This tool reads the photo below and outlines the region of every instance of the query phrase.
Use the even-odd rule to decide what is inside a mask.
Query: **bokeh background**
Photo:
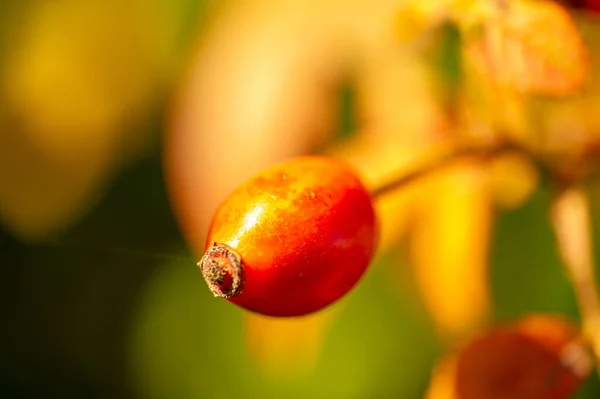
[[[353,164],[370,185],[409,164],[446,133],[456,117],[456,87],[462,76],[458,31],[447,25],[409,43],[397,23],[401,1],[321,1],[94,0],[3,0],[0,7],[0,398],[420,398],[425,394],[436,359],[450,349],[449,340],[485,325],[534,313],[560,313],[578,321],[575,298],[558,258],[547,213],[552,191],[525,160],[516,159],[490,167],[468,162],[381,201],[382,248],[362,282],[345,298],[321,314],[285,322],[253,316],[211,295],[196,266],[212,211],[231,188],[262,167],[297,154],[322,153],[340,157]],[[600,398],[600,385],[593,375],[575,397]],[[592,190],[594,224],[600,227],[600,192]]]

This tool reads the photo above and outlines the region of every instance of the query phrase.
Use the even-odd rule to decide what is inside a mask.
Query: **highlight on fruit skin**
[[[336,159],[319,156],[306,156],[293,159],[265,170],[252,177],[230,194],[215,212],[208,235],[205,255],[198,264],[209,287],[214,294],[253,312],[279,317],[300,316],[320,310],[341,298],[358,282],[368,267],[377,245],[377,226],[371,195],[351,168]]]
[[[584,379],[592,372],[592,361],[586,346],[580,341],[577,329],[562,317],[550,315],[530,315],[513,324],[494,327],[471,341],[459,351],[440,360],[435,370],[425,399],[567,399],[574,393]]]

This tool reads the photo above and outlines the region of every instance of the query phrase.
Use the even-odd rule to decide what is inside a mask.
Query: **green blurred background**
[[[78,34],[101,46],[88,49],[90,56],[128,38],[121,61],[92,62],[98,69],[86,75],[75,62],[65,76],[78,76],[108,88],[105,94],[108,103],[125,96],[119,90],[132,90],[140,71],[147,73],[142,84],[152,86],[151,95],[124,102],[116,112],[138,116],[115,127],[147,138],[147,150],[131,155],[125,150],[119,157],[120,165],[104,183],[106,191],[69,227],[38,238],[27,233],[36,230],[10,220],[0,225],[0,398],[348,398],[421,398],[427,386],[432,366],[443,349],[434,334],[433,325],[409,281],[389,279],[390,269],[399,267],[397,257],[382,255],[354,291],[338,304],[339,311],[325,339],[317,366],[307,374],[282,378],[263,373],[243,345],[242,310],[211,297],[173,215],[164,180],[161,140],[170,99],[194,46],[217,2],[189,0],[138,2],[56,2],[62,9],[43,11],[54,2],[9,0],[0,3],[0,75],[16,83],[23,64],[53,62],[53,56],[72,55],[71,49],[60,49],[60,38]],[[561,270],[547,218],[548,192],[543,185],[524,207],[500,215],[494,228],[491,258],[491,276],[495,319],[508,320],[530,312],[556,312],[578,318],[573,293]],[[25,106],[5,80],[0,99],[0,135],[1,157],[22,153],[23,162],[41,162],[15,142],[27,127],[22,113],[43,111],[43,96]],[[347,136],[354,129],[352,88],[340,90],[339,136]],[[14,59],[23,46],[38,39],[49,54],[30,55],[20,64]],[[18,171],[0,162],[4,194],[16,187],[5,182],[22,178]],[[600,398],[600,384],[593,376],[578,393],[578,398]],[[47,30],[28,32],[28,22],[37,15],[48,23]],[[134,48],[145,61],[128,73],[128,55]],[[68,79],[55,85],[80,94]],[[116,71],[105,83],[102,67]],[[38,202],[47,201],[43,191],[34,195]],[[593,216],[600,228],[600,211]],[[53,40],[51,32],[65,30]],[[42,18],[45,12],[54,13],[52,18]],[[450,60],[445,66],[449,70],[455,67]],[[49,181],[32,171],[39,181]],[[49,196],[53,186],[44,187]]]

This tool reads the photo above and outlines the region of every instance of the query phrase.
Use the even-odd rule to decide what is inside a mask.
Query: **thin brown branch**
[[[371,190],[373,197],[377,198],[398,190],[410,184],[419,180],[428,175],[437,171],[450,164],[454,161],[461,158],[478,158],[482,160],[486,160],[496,156],[510,152],[519,152],[524,153],[536,163],[541,170],[546,168],[535,160],[531,155],[521,148],[510,143],[491,146],[475,146],[459,145],[456,143],[442,143],[435,147],[422,159],[411,167],[402,169],[385,181]]]
[[[422,159],[407,169],[400,170],[394,175],[386,181],[374,188],[371,192],[375,199],[389,193],[396,191],[432,173],[449,164],[452,160],[465,155],[468,151],[450,144],[442,144],[431,151]]]

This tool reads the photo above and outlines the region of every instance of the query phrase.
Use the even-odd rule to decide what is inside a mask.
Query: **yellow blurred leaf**
[[[485,171],[478,162],[465,160],[456,163],[429,178],[420,192],[419,203],[414,229],[411,235],[411,253],[414,261],[416,282],[426,305],[438,327],[440,334],[454,338],[463,336],[484,323],[490,310],[490,296],[487,277],[488,267],[488,250],[492,220],[491,203],[485,182]]]
[[[596,112],[600,106],[600,79],[592,78],[584,91],[575,96],[566,98],[560,101],[553,98],[547,98],[537,97],[533,99],[531,107],[531,119],[536,121],[536,128],[543,136],[543,151],[555,160],[554,166],[565,169],[567,173],[572,172],[576,173],[581,172],[581,162],[586,156],[596,158],[593,152],[600,142],[600,112]],[[595,78],[600,72],[600,25],[597,18],[593,18],[589,16],[577,15],[577,27],[588,46],[591,68],[590,75]]]
[[[399,37],[402,41],[414,39],[428,30],[440,24],[450,17],[452,8],[454,4],[458,0],[408,0],[403,6],[398,14],[397,23],[397,29]]]
[[[277,377],[297,377],[312,371],[318,360],[323,342],[329,329],[331,322],[334,317],[335,310],[327,309],[320,312],[303,317],[293,318],[276,318],[245,312],[244,317],[246,345],[255,360],[267,374]]]
[[[465,34],[465,55],[467,60],[492,77],[496,82],[513,87],[519,91],[545,95],[562,96],[575,93],[587,83],[589,76],[589,63],[587,49],[571,17],[565,8],[553,1],[547,0],[512,0],[503,2],[475,2],[476,11],[471,11],[477,18],[462,20],[462,27]]]
[[[168,67],[164,40],[152,40],[156,36],[169,34],[167,24],[158,25],[159,18],[146,6],[133,1],[125,3],[108,1],[102,2],[65,0],[53,2],[40,1],[33,4],[14,34],[16,38],[6,57],[6,66],[0,83],[12,116],[24,128],[22,133],[28,135],[30,140],[45,151],[61,156],[66,152],[75,151],[88,140],[114,140],[119,137],[122,143],[129,143],[136,130],[131,130],[124,134],[123,127],[140,121],[164,86]]]
[[[32,145],[25,136],[12,131],[6,131],[0,128],[0,220],[6,228],[18,237],[25,240],[38,240],[65,229],[84,215],[96,203],[108,183],[108,179],[111,175],[112,148],[101,142],[90,142],[91,146],[81,147],[78,152],[73,151],[62,157],[52,157]]]
[[[536,188],[538,183],[539,177],[537,170],[530,160],[520,154],[514,153],[510,153],[491,159],[488,167],[489,179],[489,189],[492,197],[496,204],[503,208],[515,208],[523,204],[532,195]]]
[[[443,358],[437,362],[433,369],[430,382],[425,395],[423,399],[459,399],[455,386],[457,360],[456,356],[448,356]]]
[[[127,2],[82,0],[32,1],[25,13],[18,13],[11,44],[6,50],[0,84],[0,94],[3,104],[0,137],[0,215],[7,227],[22,239],[35,239],[62,230],[80,218],[99,198],[113,173],[120,164],[131,161],[150,147],[149,131],[138,127],[147,120],[154,103],[163,92],[174,60],[169,48],[173,45],[174,21],[171,15],[137,0]]]
[[[543,157],[564,173],[576,175],[584,171],[588,157],[594,159],[594,148],[598,147],[600,132],[600,113],[595,112],[599,105],[600,79],[590,79],[583,90],[576,95],[560,98],[523,93],[510,86],[499,84],[489,75],[472,63],[466,62],[463,66],[465,71],[463,90],[460,97],[459,110],[464,134],[476,138],[488,139],[489,141],[507,139]],[[574,15],[578,30],[588,46],[589,64],[591,68],[588,75],[593,76],[597,73],[600,62],[600,26],[595,19],[577,14]]]

